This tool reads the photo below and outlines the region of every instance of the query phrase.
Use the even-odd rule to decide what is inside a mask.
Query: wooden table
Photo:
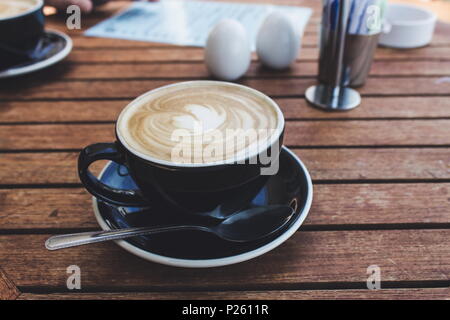
[[[275,98],[287,118],[286,145],[294,150],[310,170],[315,186],[313,206],[303,227],[283,245],[263,256],[237,265],[203,270],[168,267],[147,262],[126,252],[113,243],[105,243],[52,252],[44,249],[44,239],[53,234],[99,229],[92,214],[90,195],[81,187],[76,170],[76,160],[79,150],[90,143],[113,140],[115,119],[123,106],[142,93],[162,85],[183,80],[208,78],[201,48],[178,47],[160,44],[83,37],[80,30],[67,31],[62,17],[48,16],[48,27],[69,33],[74,41],[74,50],[65,61],[44,71],[0,82],[0,267],[0,297],[25,299],[58,298],[126,298],[149,299],[184,298],[192,299],[219,298],[239,299],[244,298],[298,299],[333,298],[450,298],[450,80],[450,34],[450,25],[439,24],[431,46],[413,50],[378,49],[369,81],[360,91],[364,100],[359,108],[347,113],[325,113],[307,106],[303,96],[306,88],[315,82],[317,71],[317,25],[319,21],[318,0],[276,1],[313,7],[315,12],[304,36],[301,55],[290,71],[268,72],[255,60],[245,77],[239,82],[262,91]],[[82,20],[84,29],[109,16],[125,3],[114,2]],[[81,266],[82,290],[67,290],[67,269],[71,265]],[[381,290],[367,290],[367,267],[376,264],[381,268]]]

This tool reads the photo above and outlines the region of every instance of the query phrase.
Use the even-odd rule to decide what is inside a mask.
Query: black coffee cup
[[[229,83],[221,83],[230,86],[237,86],[263,97],[272,105],[278,116],[278,126],[265,147],[258,149],[256,153],[249,153],[237,161],[225,161],[221,163],[196,163],[192,164],[172,163],[141,154],[131,148],[120,134],[116,127],[116,142],[110,143],[99,143],[91,145],[83,149],[79,156],[78,163],[78,171],[81,182],[89,192],[102,201],[115,205],[126,206],[147,206],[156,201],[165,201],[178,209],[195,212],[212,210],[226,198],[245,194],[250,200],[260,189],[271,173],[264,173],[264,169],[276,167],[283,140],[284,128],[284,118],[277,104],[268,97],[253,89],[240,85]],[[119,190],[106,185],[99,181],[89,170],[89,165],[98,160],[109,160],[125,166],[139,188],[135,190]],[[199,82],[215,84],[220,83],[215,81],[190,81],[174,85],[187,85]],[[134,100],[130,105],[143,98],[165,87],[150,91]]]
[[[40,41],[44,34],[44,25],[43,0],[30,0],[31,4],[30,8],[23,12],[13,15],[0,18],[0,70],[8,68],[28,61],[32,59]]]

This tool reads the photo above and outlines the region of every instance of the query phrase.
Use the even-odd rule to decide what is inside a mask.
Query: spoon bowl
[[[257,207],[242,212],[242,214],[234,214],[217,225],[213,229],[215,234],[225,240],[236,242],[247,242],[259,240],[280,231],[290,220],[294,212],[292,208],[288,206],[272,206],[270,207]]]

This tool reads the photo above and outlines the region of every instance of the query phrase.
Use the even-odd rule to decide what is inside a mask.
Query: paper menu
[[[204,46],[209,32],[216,23],[225,18],[231,18],[240,21],[249,33],[251,39],[255,40],[258,28],[265,17],[272,11],[279,10],[291,16],[298,28],[303,29],[312,13],[311,9],[301,7],[217,2],[167,0],[155,2],[135,2],[122,12],[92,27],[85,32],[86,36],[114,38],[192,46]]]

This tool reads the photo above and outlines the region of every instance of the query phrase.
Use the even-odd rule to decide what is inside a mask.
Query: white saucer
[[[301,208],[297,218],[288,228],[271,241],[259,247],[239,254],[219,258],[203,259],[187,259],[175,258],[153,253],[138,247],[126,240],[121,240],[115,241],[118,245],[127,251],[146,260],[166,265],[191,268],[199,268],[216,267],[234,264],[255,258],[272,250],[283,243],[295,233],[303,223],[309,212],[312,203],[313,191],[312,181],[307,169],[298,157],[291,151],[283,146],[283,152],[286,152],[289,157],[294,160],[300,171],[302,171],[305,188],[304,201],[304,206]],[[100,226],[104,230],[111,230],[109,225],[100,212],[97,199],[93,196],[93,208],[96,219]],[[109,165],[108,163],[99,175],[99,179],[102,177]]]
[[[47,30],[44,32],[48,35],[56,36],[65,42],[65,45],[63,49],[50,56],[43,60],[25,65],[13,67],[2,71],[0,71],[0,79],[5,78],[15,77],[21,75],[27,74],[33,72],[46,68],[62,60],[71,52],[73,45],[71,38],[65,34],[61,32],[52,30]]]

